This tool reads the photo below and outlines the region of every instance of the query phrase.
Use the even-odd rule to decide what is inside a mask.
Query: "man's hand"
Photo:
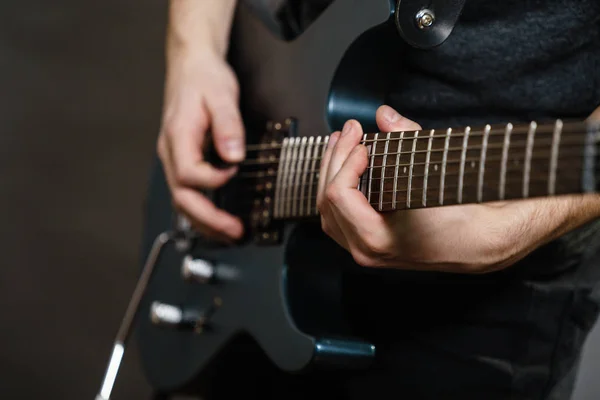
[[[368,161],[366,148],[359,144],[363,134],[361,127],[356,121],[348,121],[341,132],[333,133],[322,161],[317,201],[323,230],[339,244],[350,252],[358,264],[369,267],[386,267],[416,270],[432,270],[463,273],[484,273],[508,267],[538,247],[600,215],[600,197],[596,195],[576,195],[539,199],[397,211],[390,213],[380,213],[374,210],[362,193],[357,190],[359,179],[366,169]],[[376,116],[378,127],[383,132],[421,130],[418,124],[402,117],[390,107],[382,106]]]
[[[224,240],[236,239],[242,235],[243,227],[238,219],[216,208],[199,190],[216,188],[226,183],[236,173],[236,168],[217,169],[203,159],[203,151],[206,146],[207,133],[210,129],[215,148],[223,160],[230,163],[237,163],[243,160],[245,153],[244,130],[238,106],[238,83],[234,73],[224,58],[230,19],[235,1],[227,0],[208,2],[193,0],[178,0],[171,3],[171,20],[169,28],[167,70],[163,123],[157,146],[157,150],[164,169],[175,207],[190,219],[194,226],[205,235]]]

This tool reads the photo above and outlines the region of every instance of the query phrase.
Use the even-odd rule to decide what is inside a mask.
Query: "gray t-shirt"
[[[403,70],[398,73],[396,86],[389,97],[389,103],[403,114],[428,128],[446,128],[450,126],[481,125],[488,123],[524,122],[550,120],[558,118],[586,118],[600,103],[600,2],[596,0],[467,0],[461,16],[451,36],[441,46],[428,50],[416,49],[406,45]],[[539,274],[554,274],[556,269],[564,269],[566,260],[575,261],[600,231],[600,222],[594,222],[563,237],[538,251],[536,255],[553,262],[527,266]],[[299,35],[333,0],[274,0],[270,4],[278,7],[278,15],[288,35]]]

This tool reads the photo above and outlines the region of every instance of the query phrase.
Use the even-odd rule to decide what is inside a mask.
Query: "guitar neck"
[[[358,187],[376,210],[383,212],[398,210],[552,196],[596,191],[597,147],[598,125],[581,121],[565,123],[558,119],[555,123],[489,126],[473,128],[365,134],[361,142],[368,148],[369,163]],[[284,138],[277,165],[273,216],[277,219],[312,217],[318,215],[316,200],[320,161],[330,137]]]

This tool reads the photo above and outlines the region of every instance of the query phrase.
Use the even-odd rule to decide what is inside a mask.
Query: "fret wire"
[[[368,192],[368,202],[370,203],[371,199],[371,195],[372,177],[374,162],[374,155],[371,155],[371,168],[369,172]],[[376,133],[374,137],[374,141],[375,145],[372,148],[372,152],[376,153],[377,144],[377,140],[379,133]]]
[[[310,149],[310,146],[307,145],[309,141],[307,137],[303,137],[301,143],[301,148],[299,162],[299,167],[300,171],[296,180],[296,196],[299,189],[300,191],[300,195],[303,196],[306,182],[306,174]],[[296,215],[303,216],[303,202],[299,202],[298,206],[299,206],[298,214]]]
[[[392,206],[395,210],[396,209],[397,199],[396,192],[399,173],[400,157],[402,150],[402,145],[404,138],[404,132],[403,130],[400,134],[397,151],[395,168],[393,184],[394,190],[392,202]]]
[[[504,200],[505,183],[506,175],[506,167],[508,156],[508,149],[510,145],[510,136],[513,128],[512,124],[508,123],[506,127],[503,145],[502,159],[501,166],[500,178],[499,187],[499,196],[500,200]]]
[[[305,185],[307,185],[306,180],[309,179],[311,183],[314,178],[313,174],[309,173],[309,169],[314,161],[311,161],[313,150],[315,143],[315,137],[311,136],[308,141],[308,143],[306,155],[307,155],[305,165],[305,169],[303,173],[302,185],[303,185],[301,196],[304,196]],[[302,216],[306,215],[305,212],[305,206],[304,202],[300,202],[300,215]],[[308,212],[310,208],[310,202],[306,206],[306,212]],[[310,177],[307,176],[310,175]]]
[[[320,150],[318,146],[315,146],[314,152],[315,156],[321,151],[322,155],[320,156],[322,157],[325,150],[326,150],[329,139],[329,136],[325,136],[323,140],[323,148],[321,149]],[[311,173],[311,177],[310,180],[311,186],[309,192],[310,195],[312,192],[312,186],[314,178],[316,178],[315,174]],[[313,160],[310,168],[314,170],[315,165],[315,161]],[[321,140],[321,136],[317,136],[317,143],[322,141]],[[308,205],[309,203],[309,208],[312,208],[311,201],[313,200],[309,200]],[[315,184],[318,184],[318,180],[316,180]],[[316,200],[316,195],[315,197],[315,202]],[[316,208],[316,203],[315,206]]]
[[[425,163],[424,184],[422,199],[422,203],[424,207],[426,207],[427,201],[427,192],[429,173],[429,168],[431,152],[433,137],[435,129],[432,129],[430,132],[427,149],[426,159]]]
[[[482,142],[479,168],[477,190],[477,201],[482,203],[483,199],[483,181],[485,172],[485,168],[489,135],[491,128],[489,124],[485,126]]]
[[[321,141],[322,137],[321,136],[317,136],[314,142],[313,150],[313,155],[310,166],[310,169],[305,172],[309,174],[309,182],[308,195],[309,199],[307,202],[307,213],[311,208],[312,206],[310,198],[312,194],[313,182],[314,182],[315,174],[310,171],[314,170],[317,156],[319,151],[319,146],[321,145]]]
[[[409,170],[408,187],[407,204],[407,208],[410,208],[410,204],[411,200],[410,201],[412,191],[411,190],[412,182],[413,176],[412,178],[414,161],[416,147],[419,131],[415,131],[412,140],[413,140],[412,147]]]
[[[440,181],[439,200],[439,204],[443,205],[444,195],[444,189],[446,170],[447,156],[449,144],[450,137],[452,132],[452,128],[448,128],[446,135],[442,163],[442,172],[440,176]]]
[[[290,139],[286,138],[284,140],[280,158],[284,158],[284,162],[280,162],[278,168],[276,179],[275,198],[274,213],[275,217],[281,216],[280,207],[281,207],[280,202],[280,198],[282,198],[282,183],[283,173],[285,162],[285,152],[287,151],[286,147]]]
[[[363,174],[359,179],[358,190],[366,196],[367,187],[365,186],[366,184],[367,179],[368,175],[367,174]],[[367,134],[364,134],[363,136],[363,140],[366,140],[367,136]],[[368,148],[369,149],[368,152],[370,152],[370,146],[366,148]]]
[[[308,139],[305,135],[300,142],[300,149],[298,159],[298,173],[296,176],[296,183],[294,186],[294,196],[298,196],[298,190],[304,190],[304,185],[300,188],[300,180],[305,176],[303,172],[307,169],[304,167],[306,155],[304,154],[306,151],[306,144],[308,141]],[[302,210],[302,204],[298,204],[298,201],[292,205],[292,214],[297,215],[302,215],[302,212],[298,210],[298,205]]]
[[[556,172],[557,168],[558,154],[559,149],[558,147],[560,143],[560,138],[563,126],[564,125],[560,119],[556,121],[552,142],[551,160],[549,172],[548,183],[548,195],[554,195],[555,191]]]
[[[470,130],[470,126],[465,129],[462,145],[461,160],[459,169],[460,169],[458,193],[457,192],[458,204],[462,203],[463,191],[464,171],[467,146]]]
[[[294,179],[296,172],[296,167],[300,137],[296,137],[298,138],[292,139],[292,152],[290,166],[290,171],[289,178],[286,195],[288,196],[292,194],[294,189]],[[285,213],[286,216],[291,216],[293,204],[289,203],[290,204],[286,204]]]
[[[292,158],[293,147],[294,143],[294,139],[292,138],[288,141],[284,171],[284,175],[282,179],[282,192],[284,197],[287,197],[288,187],[289,185],[288,180],[290,175],[290,165]],[[283,203],[280,215],[283,217],[287,217],[286,210],[286,205]]]
[[[381,192],[379,200],[380,206],[380,212],[382,208],[381,204],[383,204],[383,192],[385,180],[385,174],[387,159],[387,154],[389,147],[389,143],[391,132],[388,132],[387,135],[385,144],[384,149],[384,153],[385,153],[382,160],[381,179]]]
[[[532,121],[528,132],[524,171],[523,176],[523,198],[529,198],[529,187],[531,168],[531,163],[535,132],[536,132],[537,124],[535,121]]]

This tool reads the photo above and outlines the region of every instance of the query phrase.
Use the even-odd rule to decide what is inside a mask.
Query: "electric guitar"
[[[231,36],[230,60],[241,82],[241,108],[247,130],[247,156],[238,173],[226,186],[210,194],[218,206],[242,218],[245,225],[245,239],[234,245],[218,245],[195,234],[184,219],[176,218],[161,168],[158,162],[152,177],[146,211],[143,257],[147,257],[162,231],[176,232],[170,241],[165,240],[161,255],[154,254],[157,264],[142,303],[139,325],[139,342],[144,370],[151,384],[158,390],[173,390],[188,385],[240,335],[250,336],[276,366],[292,373],[318,368],[367,368],[378,349],[353,329],[345,302],[344,277],[348,270],[361,271],[348,255],[336,246],[319,230],[316,192],[320,162],[331,131],[338,130],[350,117],[359,120],[367,132],[378,132],[374,118],[377,107],[385,103],[388,88],[402,57],[392,44],[400,41],[394,1],[337,0],[300,36],[289,42],[278,38],[244,5],[238,6]],[[476,126],[414,132],[384,132],[365,134],[362,142],[369,148],[369,164],[358,188],[374,208],[381,212],[597,191],[598,126],[583,121],[558,121]]]

